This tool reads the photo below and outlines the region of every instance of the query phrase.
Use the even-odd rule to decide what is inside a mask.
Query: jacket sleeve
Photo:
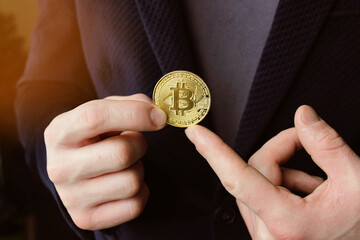
[[[61,113],[69,110],[89,100],[97,98],[85,63],[77,21],[75,6],[75,1],[69,0],[39,0],[40,16],[34,30],[31,44],[31,48],[28,59],[25,71],[17,86],[16,113],[20,138],[25,150],[26,160],[30,167],[38,172],[42,180],[55,198],[63,214],[67,221],[80,237],[88,239],[93,239],[93,233],[88,231],[81,230],[75,226],[57,194],[54,186],[47,175],[46,164],[46,153],[43,135],[44,130],[54,117]]]

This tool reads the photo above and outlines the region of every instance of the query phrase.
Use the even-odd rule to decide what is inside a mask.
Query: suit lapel
[[[144,28],[162,73],[163,74],[176,70],[187,70],[198,74],[194,58],[184,20],[181,1],[173,0],[160,1],[156,0],[135,0]],[[209,128],[212,128],[211,119],[208,117],[203,120],[201,124]]]
[[[163,74],[176,70],[184,70],[195,71],[195,64],[183,18],[181,1],[173,0],[164,1],[152,0],[135,0],[141,20],[143,24],[151,46],[160,68]]]
[[[318,1],[308,0],[280,0],[274,19],[269,36],[266,43],[255,77],[250,93],[245,111],[241,121],[235,145],[235,149],[243,158],[248,158],[254,149],[262,133],[271,119],[290,86],[301,66],[333,4],[334,0],[322,0]]]

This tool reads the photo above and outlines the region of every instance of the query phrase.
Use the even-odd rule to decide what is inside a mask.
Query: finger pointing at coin
[[[334,129],[321,119],[310,106],[302,106],[297,111],[294,118],[295,128],[285,130],[270,140],[254,154],[248,164],[220,139],[216,134],[201,126],[191,126],[186,131],[186,135],[195,146],[197,150],[208,162],[218,176],[226,190],[234,196],[251,235],[255,239],[359,239],[360,233],[360,176],[360,158],[347,144]],[[324,181],[299,170],[282,169],[279,165],[286,162],[302,145],[314,162],[326,173],[328,178]],[[292,193],[294,189],[310,194],[304,198]]]

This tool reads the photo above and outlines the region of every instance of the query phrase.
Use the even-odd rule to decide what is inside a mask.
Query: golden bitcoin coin
[[[203,80],[197,75],[187,71],[174,71],[163,76],[156,85],[153,92],[153,100],[154,104],[164,110],[168,116],[167,123],[170,125],[177,127],[187,127],[198,123],[203,120],[209,111],[211,99],[209,89]]]

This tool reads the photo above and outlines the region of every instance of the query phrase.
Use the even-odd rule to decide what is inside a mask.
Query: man
[[[70,225],[83,238],[110,239],[220,239],[249,238],[249,232],[254,239],[326,239],[337,238],[356,239],[359,235],[359,157],[359,113],[359,47],[358,1],[273,1],[269,13],[251,1],[227,3],[223,7],[218,1],[197,3],[172,1],[92,1],[40,1],[42,14],[34,34],[33,44],[26,71],[20,83],[17,103],[20,129],[30,165],[38,170],[44,182],[52,192]],[[235,149],[236,153],[205,127],[197,126],[187,128],[186,134],[210,165],[197,153],[181,129],[165,126],[166,117],[162,111],[151,104],[150,95],[157,81],[163,74],[180,68],[204,75],[213,95],[213,111],[203,124],[216,130]],[[242,73],[239,77],[232,75],[223,79],[209,69],[215,68],[220,72],[229,63],[233,74]],[[338,131],[347,143],[307,105],[311,105]],[[244,44],[250,48],[252,40],[257,41],[254,51],[238,51]],[[247,15],[239,19],[230,14],[233,7]],[[241,35],[245,38],[232,48],[231,38]],[[233,32],[215,35],[229,23]],[[240,29],[235,26],[249,17],[253,19]],[[309,194],[306,198],[290,193],[287,189]],[[325,172],[328,178],[324,181],[312,175],[325,176],[315,163]],[[250,10],[259,11],[254,16],[266,16],[263,23],[261,17],[254,19]],[[205,11],[203,18],[197,18],[202,5]],[[304,151],[294,152],[302,147],[310,154],[314,161]],[[214,16],[224,23],[211,22]],[[279,167],[287,162],[293,154],[285,169]],[[222,49],[211,48],[217,44],[222,45]],[[239,156],[250,161],[248,166]],[[260,33],[253,40],[250,34]],[[206,18],[207,28],[201,26]],[[224,13],[216,17],[217,11]]]

